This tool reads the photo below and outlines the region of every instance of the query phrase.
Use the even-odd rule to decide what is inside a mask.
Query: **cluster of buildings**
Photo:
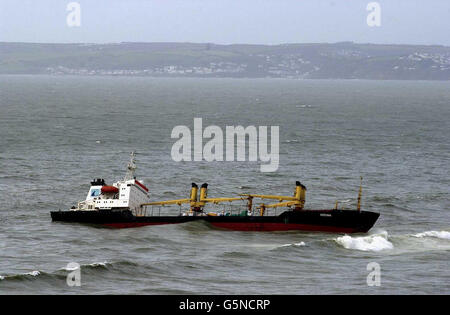
[[[247,65],[230,62],[220,62],[216,63],[211,63],[206,66],[186,66],[174,65],[156,66],[152,68],[144,69],[88,69],[84,68],[76,69],[62,66],[54,67],[47,67],[46,72],[50,74],[57,74],[61,75],[65,74],[74,75],[101,75],[124,76],[162,76],[166,75],[173,76],[189,76],[220,75],[226,75],[242,73],[246,71]]]
[[[272,77],[297,78],[320,77],[334,77],[342,75],[344,77],[352,77],[353,73],[345,73],[345,63],[349,61],[352,66],[348,70],[355,69],[355,62],[361,62],[357,67],[359,73],[366,73],[368,78],[374,67],[379,71],[392,71],[397,72],[401,70],[432,72],[450,70],[450,53],[414,53],[396,57],[386,58],[386,56],[371,56],[365,52],[353,49],[342,49],[326,52],[322,52],[315,55],[308,55],[296,53],[280,54],[250,54],[243,58],[234,58],[230,61],[199,62],[195,65],[189,65],[181,59],[177,64],[156,65],[139,69],[128,69],[124,66],[118,65],[116,69],[101,69],[71,68],[64,66],[48,67],[45,72],[49,74],[124,76],[146,76],[215,77]]]

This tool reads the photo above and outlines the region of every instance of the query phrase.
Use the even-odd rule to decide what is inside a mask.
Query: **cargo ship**
[[[69,210],[51,212],[52,221],[91,224],[114,228],[127,228],[151,225],[177,224],[195,221],[202,221],[216,228],[240,231],[285,231],[292,230],[341,233],[366,233],[371,229],[379,217],[379,213],[361,210],[362,182],[359,189],[357,208],[353,210],[338,209],[338,201],[332,209],[305,209],[306,187],[297,180],[294,193],[290,196],[254,194],[243,194],[229,198],[208,198],[208,184],[202,184],[200,188],[193,182],[189,198],[161,201],[151,201],[148,188],[135,177],[136,166],[134,153],[132,153],[125,178],[116,182],[111,185],[107,185],[104,179],[94,179],[91,183],[86,199],[80,202]],[[206,212],[205,205],[210,204],[232,203],[239,201],[246,204],[235,210],[226,210],[214,212]],[[161,215],[160,208],[168,205],[189,205],[188,210],[180,211],[173,215]],[[272,200],[276,203],[264,204],[263,200]],[[262,200],[257,206],[255,200]],[[158,211],[154,211],[154,207],[159,207]],[[279,208],[283,209],[277,214]]]

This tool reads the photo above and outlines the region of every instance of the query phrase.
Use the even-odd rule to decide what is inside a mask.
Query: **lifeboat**
[[[107,185],[103,186],[102,185],[101,192],[105,194],[109,194],[114,193],[114,194],[119,192],[119,189],[117,187],[113,186],[105,186]]]

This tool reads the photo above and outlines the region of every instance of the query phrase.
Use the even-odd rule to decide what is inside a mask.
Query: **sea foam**
[[[68,271],[72,271],[77,270],[80,268],[89,267],[93,268],[98,267],[108,267],[106,266],[110,264],[106,261],[104,262],[95,262],[90,264],[78,265],[69,265],[61,269],[61,270]]]
[[[298,247],[307,245],[303,242],[298,242],[300,243],[285,244],[281,245],[281,247],[286,247],[294,246]]]
[[[362,237],[352,237],[347,235],[339,237],[334,240],[340,245],[347,249],[351,249],[363,251],[376,251],[374,252],[385,250],[389,250],[394,248],[393,244],[388,240],[388,232],[384,231],[380,233]]]
[[[109,263],[105,261],[106,262],[97,262],[89,264],[86,266],[93,267],[106,267]]]
[[[425,232],[419,233],[412,235],[415,237],[419,238],[430,237],[434,238],[445,239],[450,240],[450,232],[446,231],[427,231]]]

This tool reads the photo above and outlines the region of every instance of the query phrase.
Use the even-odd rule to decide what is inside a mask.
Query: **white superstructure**
[[[87,195],[86,200],[78,203],[77,207],[73,207],[72,210],[77,211],[84,210],[129,209],[135,214],[141,213],[141,204],[149,202],[149,193],[147,187],[142,183],[138,181],[134,175],[136,168],[134,151],[131,155],[130,161],[127,167],[127,172],[124,180],[118,181],[110,185],[106,185],[104,179],[96,179],[91,182],[91,186]]]

